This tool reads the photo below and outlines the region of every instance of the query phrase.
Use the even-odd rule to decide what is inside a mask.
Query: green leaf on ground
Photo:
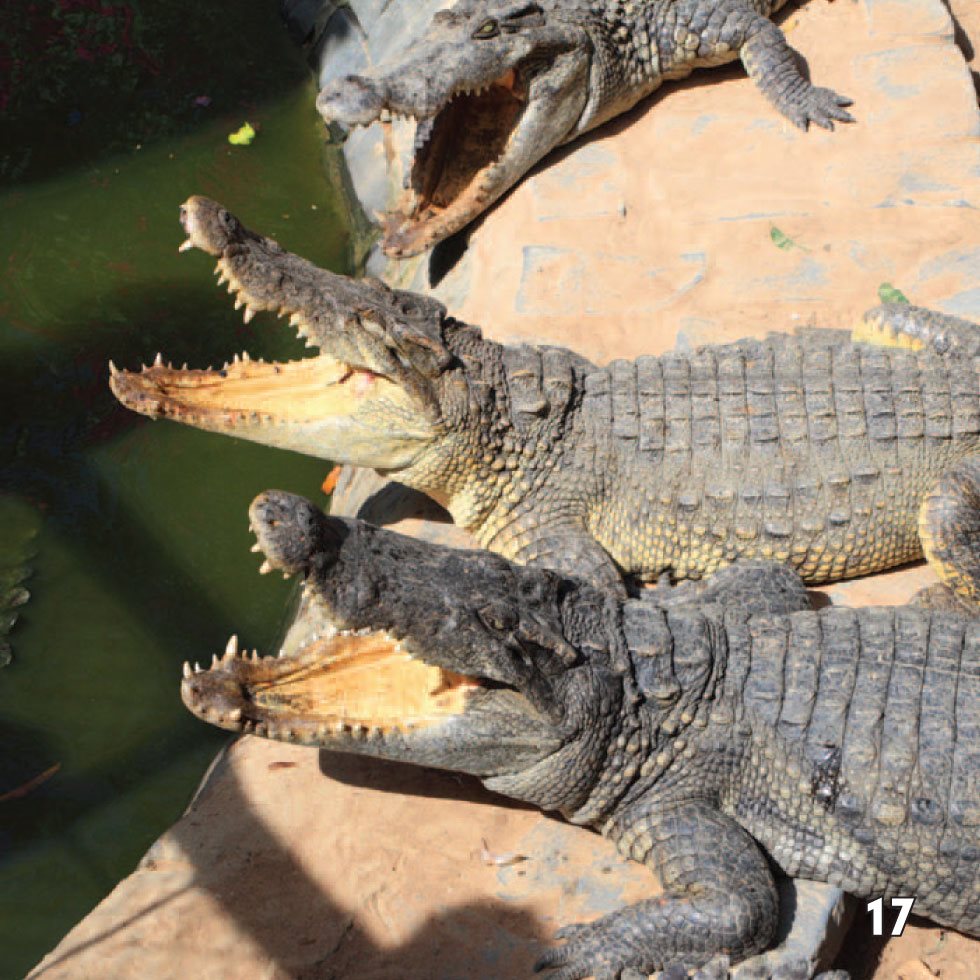
[[[881,303],[900,303],[909,304],[909,299],[901,291],[888,282],[882,282],[878,288],[878,296]]]
[[[250,144],[256,135],[256,132],[250,123],[246,122],[236,131],[229,134],[227,138],[229,143],[233,145],[246,146]]]
[[[790,237],[775,225],[770,225],[770,236],[771,240],[775,246],[783,250],[788,250],[796,248],[806,251],[809,250]]]

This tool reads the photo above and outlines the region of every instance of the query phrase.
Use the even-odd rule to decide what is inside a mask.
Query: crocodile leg
[[[911,600],[914,605],[970,616],[977,615],[980,592],[980,565],[977,560],[976,535],[980,528],[978,481],[980,462],[973,457],[953,467],[942,476],[920,507],[919,530],[925,556],[943,581],[919,591]],[[977,356],[980,351],[980,327],[969,320],[904,303],[887,303],[868,310],[852,333],[852,340],[877,346],[919,349],[930,346],[941,355]]]
[[[969,603],[975,614],[980,603],[980,455],[974,455],[956,464],[944,473],[922,503],[919,516],[919,533],[925,556],[940,578],[945,589],[958,600],[961,612],[963,602]],[[917,597],[917,602],[935,607],[957,607],[957,602],[934,587]]]
[[[700,580],[686,580],[673,585],[668,582],[643,592],[642,597],[662,607],[673,608],[683,605],[695,606],[710,603],[737,608],[754,615],[788,615],[794,612],[813,609],[810,596],[800,576],[788,565],[770,561],[740,560]]]
[[[852,104],[852,100],[839,95],[830,89],[813,86],[800,72],[794,51],[787,43],[781,30],[761,14],[755,14],[748,23],[740,50],[740,57],[747,72],[774,107],[798,127],[805,131],[811,121],[823,128],[833,130],[833,121],[854,122],[853,118],[844,107]]]
[[[607,551],[583,530],[573,526],[559,525],[534,529],[523,535],[524,542],[509,552],[512,559],[518,563],[548,568],[568,576],[582,580],[621,597],[627,595],[622,574]],[[497,550],[494,544],[483,543],[487,547]]]
[[[679,965],[689,969],[707,963],[721,947],[736,961],[764,949],[775,932],[778,916],[778,894],[768,862],[755,842],[738,824],[702,801],[688,801],[660,806],[637,805],[617,815],[609,832],[625,855],[647,864],[663,883],[666,895],[632,905],[591,923],[571,926],[558,931],[565,943],[542,954],[534,969],[539,972],[549,970],[548,980],[574,980],[593,975],[599,980],[612,980],[627,968],[650,972]]]

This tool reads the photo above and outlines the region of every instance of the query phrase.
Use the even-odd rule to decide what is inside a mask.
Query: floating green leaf
[[[247,121],[236,131],[229,134],[227,138],[229,143],[233,145],[246,146],[250,144],[256,135],[254,128]]]
[[[908,298],[898,289],[888,282],[882,282],[877,289],[879,300],[883,303],[899,303],[910,304]]]

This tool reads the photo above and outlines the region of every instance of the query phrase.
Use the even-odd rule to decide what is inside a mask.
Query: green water
[[[114,402],[107,388],[107,360],[132,368],[162,350],[166,358],[205,367],[245,348],[254,356],[288,358],[303,349],[278,320],[262,315],[246,327],[212,277],[213,261],[197,251],[181,254],[177,207],[191,192],[213,195],[255,227],[326,267],[343,271],[348,262],[347,226],[325,174],[321,134],[307,72],[279,26],[273,2],[201,21],[196,5],[170,4],[155,22],[129,3],[154,66],[107,63],[101,84],[62,81],[33,122],[23,114],[5,130],[0,212],[0,475],[0,570],[30,556],[29,599],[9,637],[14,661],[0,670],[0,978],[21,976],[128,872],[150,844],[181,812],[224,736],[191,718],[179,701],[181,661],[208,658],[236,631],[248,646],[269,647],[284,622],[290,590],[277,576],[258,576],[245,514],[252,496],[271,485],[320,499],[325,463],[133,416]],[[247,119],[259,133],[250,147],[232,147],[225,137]],[[199,94],[209,94],[212,106],[186,109]]]

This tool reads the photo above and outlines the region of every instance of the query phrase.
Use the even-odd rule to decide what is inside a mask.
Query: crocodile
[[[792,123],[805,130],[810,122],[831,130],[835,121],[853,121],[846,108],[852,101],[806,80],[781,30],[769,19],[785,0],[462,0],[435,15],[426,33],[401,54],[383,62],[366,74],[344,76],[326,83],[316,102],[325,121],[351,128],[406,115],[417,121],[406,199],[384,219],[383,250],[394,258],[416,255],[466,226],[499,198],[552,149],[574,139],[633,107],[667,80],[682,78],[698,67],[724,64],[739,58],[764,95]]]
[[[250,523],[266,566],[303,579],[297,617],[275,657],[240,651],[235,636],[208,669],[184,664],[181,697],[195,716],[230,731],[473,774],[493,790],[609,836],[625,856],[648,866],[662,882],[664,893],[586,924],[565,927],[536,965],[551,978],[611,980],[631,971],[690,969],[756,955],[771,943],[779,908],[771,862],[788,876],[826,881],[864,898],[912,897],[915,911],[969,935],[980,935],[980,629],[977,620],[914,607],[804,610],[789,588],[785,607],[754,608],[751,596],[775,593],[754,568],[749,591],[739,586],[740,566],[726,569],[734,589],[666,604],[623,597],[549,570],[514,564],[497,555],[429,544],[356,520],[325,516],[304,497],[268,490],[250,505]],[[789,569],[772,564],[767,573],[777,577]]]
[[[118,399],[134,411],[382,472],[436,499],[481,545],[516,561],[546,565],[616,590],[633,584],[701,577],[740,558],[786,561],[809,583],[829,582],[885,569],[926,555],[948,586],[973,606],[980,592],[975,546],[980,482],[980,362],[973,358],[980,332],[973,323],[902,304],[880,306],[859,325],[855,344],[840,331],[811,331],[612,363],[600,368],[562,347],[497,344],[454,317],[434,298],[324,271],[248,229],[216,202],[194,196],[181,208],[187,247],[200,248],[218,258],[216,270],[248,320],[262,309],[285,315],[318,354],[281,364],[239,357],[219,370],[175,370],[161,359],[137,372],[110,367],[110,386]]]

